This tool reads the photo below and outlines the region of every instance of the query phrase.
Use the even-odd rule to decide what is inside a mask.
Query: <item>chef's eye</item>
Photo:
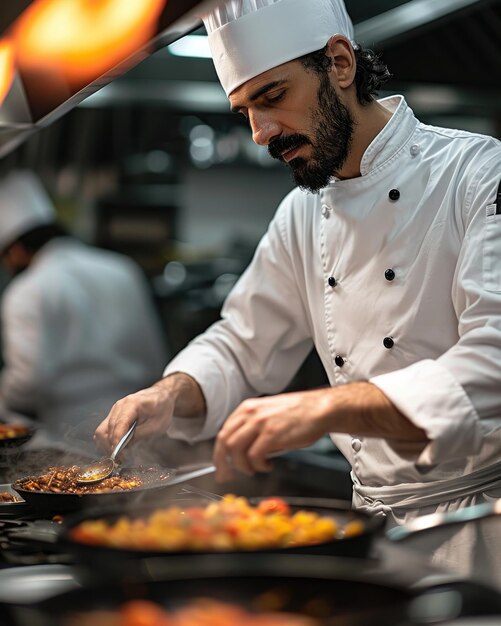
[[[272,104],[280,102],[284,97],[286,92],[284,91],[286,90],[281,90],[281,91],[277,93],[272,95],[268,94],[267,97],[267,102]]]
[[[248,122],[249,117],[247,109],[241,108],[237,111],[232,111],[235,113],[239,113],[237,114],[242,115]]]

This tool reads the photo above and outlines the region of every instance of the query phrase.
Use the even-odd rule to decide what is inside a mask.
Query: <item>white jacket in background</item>
[[[164,338],[146,281],[138,267],[127,257],[89,246],[71,238],[62,237],[51,240],[36,254],[30,267],[15,277],[5,289],[2,302],[2,337],[4,356],[4,367],[1,373],[1,397],[7,407],[21,413],[34,414],[43,425],[56,432],[64,433],[68,428],[87,420],[89,433],[107,414],[113,403],[124,396],[150,384],[161,376],[167,357]]]

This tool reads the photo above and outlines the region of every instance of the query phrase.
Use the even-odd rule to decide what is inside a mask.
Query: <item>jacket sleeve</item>
[[[227,417],[243,399],[253,396],[281,392],[292,378],[312,347],[311,334],[301,296],[292,272],[285,224],[286,198],[259,245],[252,261],[229,295],[222,309],[222,318],[189,344],[166,368],[164,375],[176,372],[184,372],[192,376],[201,386],[207,405],[207,415],[205,420],[175,418],[167,433],[172,437],[194,441],[213,438]]]
[[[14,284],[7,286],[2,302],[2,335],[4,366],[1,373],[0,386],[3,401],[9,409],[28,414],[35,414],[40,404],[43,393],[43,382],[41,377],[42,363],[40,363],[43,335],[41,317],[41,307],[40,298],[35,294],[27,294],[22,286]]]
[[[446,460],[474,455],[480,451],[485,436],[501,426],[501,214],[496,214],[496,197],[501,178],[501,152],[498,145],[496,154],[479,168],[469,184],[463,200],[462,215],[464,226],[464,234],[451,294],[458,320],[459,341],[437,359],[420,361],[406,368],[375,377],[370,381],[381,389],[399,410],[418,426],[425,430],[430,440],[418,459],[417,466],[426,467]]]

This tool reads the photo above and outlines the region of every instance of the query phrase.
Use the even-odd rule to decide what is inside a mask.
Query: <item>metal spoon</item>
[[[118,466],[115,460],[122,450],[132,438],[138,421],[134,421],[130,428],[118,443],[109,458],[103,458],[93,462],[81,469],[76,478],[79,484],[92,484],[103,480],[111,476]]]

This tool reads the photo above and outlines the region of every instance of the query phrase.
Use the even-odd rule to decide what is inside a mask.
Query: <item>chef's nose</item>
[[[251,112],[249,115],[249,119],[252,132],[253,141],[258,145],[266,146],[274,139],[281,135],[280,125],[275,120],[265,113],[257,112],[258,113]]]

